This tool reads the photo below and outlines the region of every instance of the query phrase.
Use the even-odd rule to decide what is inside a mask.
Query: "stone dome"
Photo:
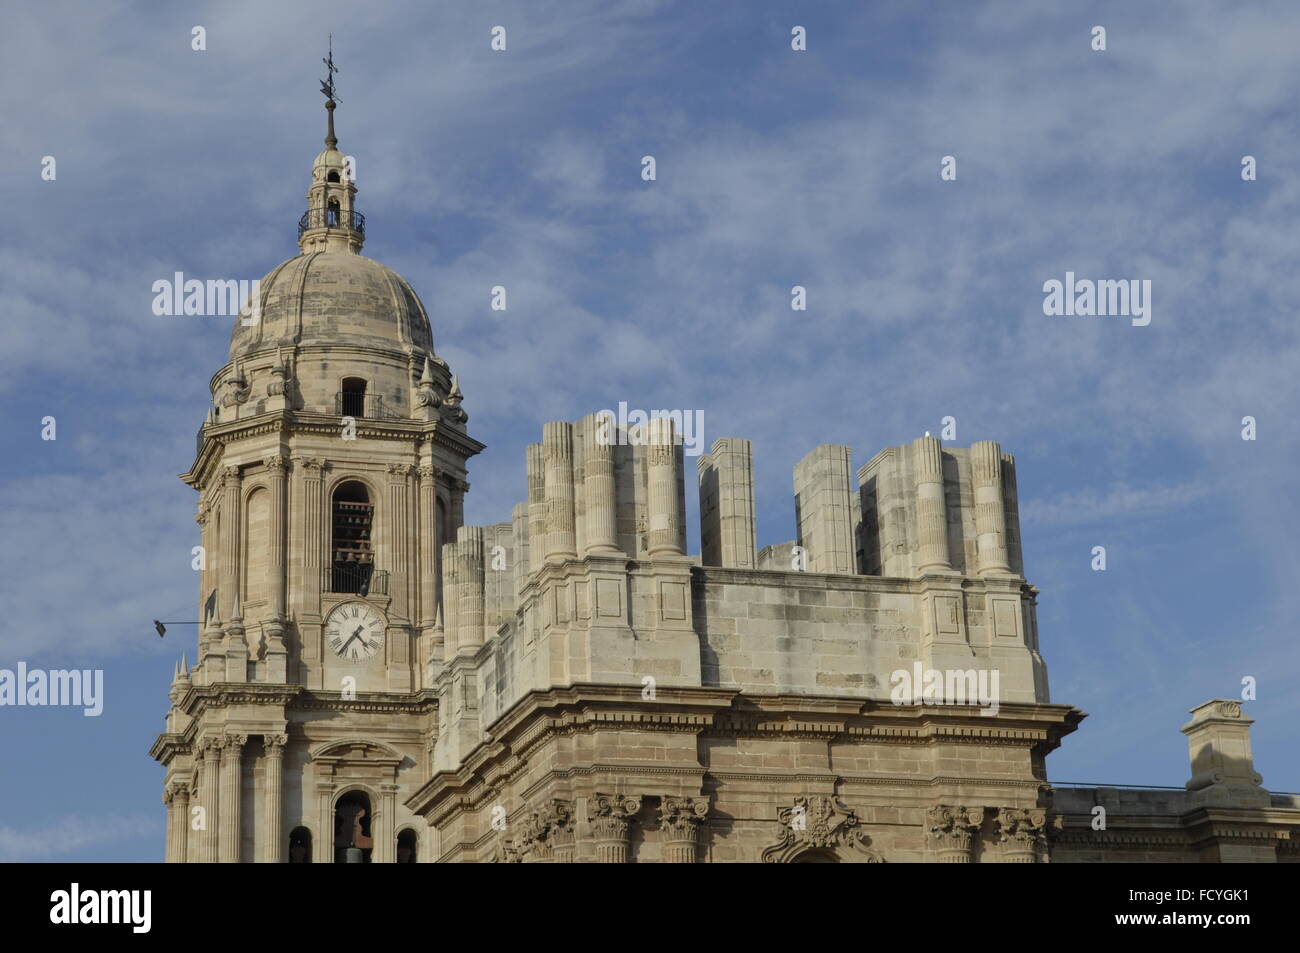
[[[236,319],[229,353],[232,360],[262,349],[278,346],[339,345],[376,348],[404,354],[411,348],[433,354],[430,325],[426,310],[409,283],[393,270],[367,257],[344,249],[306,252],[278,266],[260,281],[261,318],[258,323],[245,325],[242,319]]]

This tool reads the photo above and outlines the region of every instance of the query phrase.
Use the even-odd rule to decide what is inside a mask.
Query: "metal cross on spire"
[[[333,64],[332,56],[332,32],[329,36],[329,56],[321,61],[327,66],[327,79],[321,80],[321,92],[326,96],[328,101],[333,102],[339,102],[334,81],[334,74],[340,70]]]

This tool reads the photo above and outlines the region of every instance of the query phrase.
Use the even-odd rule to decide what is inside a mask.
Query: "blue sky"
[[[369,255],[405,274],[429,308],[436,349],[460,375],[471,432],[489,448],[472,461],[468,521],[496,522],[525,494],[523,451],[544,423],[618,405],[703,409],[707,441],[729,434],[754,440],[760,546],[793,538],[792,466],[817,443],[851,444],[855,466],[956,416],[958,446],[992,438],[1017,457],[1026,574],[1041,589],[1039,625],[1054,698],[1090,714],[1048,763],[1052,780],[1181,785],[1189,775],[1183,725],[1189,708],[1256,677],[1254,763],[1270,790],[1300,791],[1298,692],[1300,343],[1294,313],[1300,294],[1299,8],[1293,4],[965,3],[321,3],[47,4],[7,13],[0,45],[0,111],[6,160],[0,232],[0,575],[5,619],[0,664],[105,669],[105,713],[95,720],[61,709],[0,709],[0,753],[9,779],[0,808],[0,859],[157,860],[164,845],[159,769],[146,754],[162,723],[172,666],[192,632],[155,636],[151,618],[196,618],[194,492],[180,482],[229,341],[229,319],[153,316],[151,282],[173,275],[257,278],[296,252],[295,227],[325,123],[316,83],[329,30],[340,71],[339,148],[355,157]],[[1065,275],[1152,280],[1153,320],[1044,316],[1042,283]],[[508,312],[488,309],[490,287],[508,288]],[[808,311],[789,309],[792,285],[808,288]],[[491,52],[489,30],[506,26],[508,52]],[[807,27],[808,51],[790,51],[793,25]],[[1108,547],[1107,572],[1089,569],[1094,545]],[[957,157],[957,181],[939,180],[942,156]],[[1241,156],[1257,157],[1258,181],[1241,180]],[[642,182],[640,158],[656,156],[658,181]],[[1089,48],[1094,24],[1107,27],[1107,51]],[[207,51],[190,50],[192,26],[206,27]],[[45,415],[57,417],[58,440],[39,439]],[[1244,415],[1258,419],[1258,440],[1240,439]],[[44,155],[57,158],[57,180],[40,179]]]

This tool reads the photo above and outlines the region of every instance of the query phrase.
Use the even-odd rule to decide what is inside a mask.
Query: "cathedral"
[[[315,157],[295,255],[270,271],[233,329],[228,359],[211,378],[212,402],[185,482],[195,490],[203,560],[196,654],[177,663],[165,726],[150,753],[165,769],[166,861],[299,863],[532,862],[798,863],[1293,862],[1300,860],[1300,797],[1267,792],[1253,766],[1247,717],[1236,699],[1210,699],[1185,723],[1191,775],[1183,789],[1053,786],[1045,760],[1086,715],[1051,699],[1035,604],[1021,549],[1015,459],[994,441],[952,447],[929,435],[882,450],[855,470],[848,445],[819,445],[793,468],[795,540],[757,549],[751,442],[720,436],[696,459],[701,553],[686,551],[687,470],[679,420],[665,414],[625,426],[602,413],[543,423],[519,470],[520,502],[491,526],[464,525],[470,458],[479,452],[457,375],[435,351],[426,307],[403,276],[362,254],[367,231],[346,157],[338,149],[331,98],[325,149]]]

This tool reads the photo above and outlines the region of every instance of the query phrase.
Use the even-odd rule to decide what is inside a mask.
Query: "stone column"
[[[472,653],[483,645],[485,606],[485,596],[483,528],[466,526],[459,529],[456,546],[458,563],[457,572],[457,634],[456,641],[458,653]]]
[[[269,570],[271,578],[271,620],[266,624],[267,642],[265,657],[267,682],[284,683],[288,681],[287,654],[284,638],[286,619],[286,531],[287,509],[287,461],[283,456],[273,455],[264,461],[270,477],[271,505],[269,536]]]
[[[381,863],[394,863],[396,859],[396,825],[395,821],[397,785],[389,783],[380,785],[382,804],[372,830],[375,842],[372,855],[373,861]]]
[[[546,422],[544,426],[543,437],[546,525],[546,561],[573,559],[577,557],[574,507],[572,426],[565,422]]]
[[[818,445],[796,465],[793,473],[797,516],[798,544],[805,549],[807,569],[812,572],[850,574],[856,571],[855,523],[852,487],[851,448],[844,445]]]
[[[230,733],[223,736],[221,755],[221,777],[219,818],[220,826],[219,859],[223,863],[239,863],[242,830],[241,823],[241,813],[242,749],[247,740],[247,734]]]
[[[286,851],[282,830],[283,818],[282,790],[283,750],[288,739],[285,733],[263,735],[265,779],[265,816],[264,837],[262,843],[261,860],[265,863],[284,863]]]
[[[334,825],[335,819],[331,804],[333,798],[334,786],[331,780],[318,778],[315,785],[317,800],[317,822],[312,845],[312,863],[334,863],[336,859],[335,830]]]
[[[1005,844],[1003,857],[1005,863],[1036,863],[1045,839],[1047,824],[1047,813],[1042,809],[1002,808],[997,813],[999,840]]]
[[[221,617],[225,622],[234,619],[238,602],[240,525],[242,521],[241,471],[239,466],[229,466],[224,469],[222,479],[222,508],[221,521],[219,603]]]
[[[722,567],[752,569],[756,564],[755,504],[752,465],[752,446],[750,441],[738,438],[718,438],[713,444],[711,453],[703,455],[698,459],[702,564]]]
[[[613,425],[599,414],[590,414],[582,419],[584,458],[585,534],[585,554],[618,553],[617,526],[617,507],[614,463]]]
[[[242,616],[240,592],[240,526],[242,522],[242,481],[240,468],[236,465],[225,468],[223,482],[223,505],[222,578],[220,602],[223,607],[223,618],[226,622],[224,647],[225,663],[224,680],[230,682],[245,682],[248,678],[247,672],[248,650]]]
[[[546,541],[545,457],[542,443],[534,443],[526,447],[526,459],[528,486],[528,525],[530,572],[534,572],[545,564],[547,551]]]
[[[629,856],[629,835],[631,826],[641,806],[641,799],[635,796],[594,794],[587,798],[588,819],[596,849],[596,863],[627,863]]]
[[[408,479],[412,469],[408,464],[392,463],[387,465],[388,492],[387,537],[390,542],[389,550],[390,616],[395,622],[401,623],[409,621],[410,613],[408,594],[409,583],[408,490]]]
[[[436,487],[439,472],[435,466],[426,465],[418,467],[418,501],[419,521],[418,544],[420,567],[419,624],[426,633],[436,622],[438,540]]]
[[[974,493],[978,562],[978,572],[982,575],[993,573],[1009,573],[1004,492],[1002,474],[1002,456],[999,443],[983,440],[972,445],[970,453]]]
[[[575,840],[573,809],[572,801],[554,799],[551,803],[551,842],[553,850],[553,859],[555,863],[570,863],[574,862]]]
[[[444,636],[444,659],[449,660],[456,654],[458,637],[459,571],[458,542],[451,541],[443,543],[442,552],[443,581],[442,579],[443,597],[440,609],[443,618]]]
[[[464,498],[470,487],[469,483],[462,480],[454,479],[449,481],[451,488],[448,520],[449,524],[447,536],[454,537],[455,533],[464,523]]]
[[[162,800],[166,808],[167,818],[165,854],[165,863],[176,863],[176,850],[175,841],[177,825],[177,820],[174,802],[174,793],[170,785],[165,785],[162,792]]]
[[[323,459],[296,456],[292,458],[295,479],[294,498],[294,544],[295,556],[290,565],[292,581],[289,589],[297,634],[296,669],[300,680],[307,682],[309,665],[315,668],[313,687],[320,687],[324,669],[320,664],[321,636],[321,595],[323,583],[322,552],[326,545],[322,526],[323,512]]]
[[[942,453],[940,441],[933,436],[923,436],[912,442],[912,453],[919,537],[918,571],[924,573],[932,570],[951,571],[949,560]]]
[[[661,799],[660,812],[660,825],[662,833],[663,861],[667,863],[697,863],[699,833],[707,818],[709,807],[707,799],[699,798],[666,796]]]
[[[525,586],[530,570],[530,557],[529,504],[520,502],[512,508],[512,524],[511,528],[514,547],[513,588],[510,604],[511,609],[518,607],[518,595]]]
[[[190,819],[190,789],[188,783],[175,783],[173,787],[173,802],[176,808],[177,826],[173,834],[173,838],[176,863],[188,863],[188,835]]]
[[[927,813],[927,829],[936,843],[939,863],[972,863],[974,839],[983,823],[986,812],[984,808],[952,807],[941,805],[931,808]]]
[[[220,814],[219,798],[220,794],[220,760],[222,750],[221,739],[217,736],[208,736],[202,742],[201,806],[204,827],[200,837],[200,861],[206,863],[216,863],[219,857],[218,841]]]
[[[678,443],[671,418],[653,418],[646,425],[647,473],[647,495],[648,499],[647,522],[648,545],[647,550],[649,556],[681,555],[679,516],[680,508],[678,472],[679,472]]]

